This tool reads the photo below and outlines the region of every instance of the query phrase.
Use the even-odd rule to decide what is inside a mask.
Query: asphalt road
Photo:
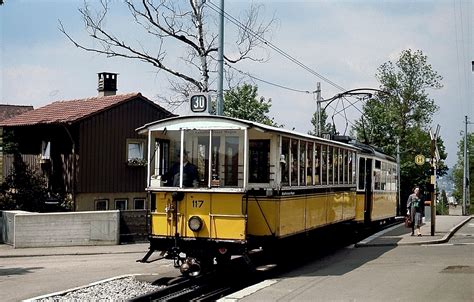
[[[474,301],[474,221],[472,220],[456,232],[449,242],[445,244],[418,246],[385,246],[354,248],[349,247],[338,251],[331,255],[313,262],[273,280],[261,285],[264,287],[254,289],[254,293],[238,300],[241,301],[431,301]]]
[[[271,286],[261,288],[252,295],[242,298],[241,301],[428,301],[474,301],[474,219],[456,232],[447,244],[416,246],[345,248],[337,251],[331,255],[315,260],[280,277],[266,284]],[[0,301],[16,301],[84,285],[101,280],[117,276],[131,274],[148,274],[175,275],[179,274],[170,260],[160,260],[150,264],[137,263],[136,260],[143,257],[143,253],[127,253],[121,254],[54,256],[0,258]]]
[[[84,285],[105,279],[117,276],[131,274],[177,274],[170,261],[166,260],[160,260],[150,264],[138,263],[135,261],[143,257],[144,253],[128,253],[126,254],[52,256],[5,258],[0,258],[0,301],[17,301]]]

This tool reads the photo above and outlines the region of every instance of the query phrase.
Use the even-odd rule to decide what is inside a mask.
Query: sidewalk
[[[357,247],[382,246],[413,245],[436,244],[447,242],[452,235],[463,225],[473,218],[472,216],[436,216],[435,227],[435,232],[434,236],[431,236],[431,222],[427,221],[421,228],[422,237],[411,236],[411,228],[406,228],[403,223],[385,230],[365,239],[354,246]]]
[[[60,247],[29,248],[19,248],[15,249],[10,245],[4,244],[0,244],[0,258],[21,257],[55,256],[60,255],[86,255],[109,254],[139,253],[145,255],[149,247],[149,243],[136,243],[134,244],[111,245],[103,246],[82,246]]]

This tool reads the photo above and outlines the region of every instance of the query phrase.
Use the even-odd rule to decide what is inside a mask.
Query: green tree
[[[224,96],[224,115],[226,116],[248,120],[278,127],[279,125],[274,122],[274,118],[268,117],[269,110],[272,106],[271,99],[266,100],[264,97],[258,97],[258,87],[247,84],[243,84],[227,91]]]
[[[458,143],[457,160],[452,173],[454,184],[454,190],[453,195],[458,202],[458,203],[462,204],[463,196],[463,188],[464,166],[464,140],[462,137]],[[470,152],[468,153],[469,157],[469,161],[468,163],[469,169],[469,179],[471,183],[474,178],[474,152],[472,152],[474,147],[474,133],[469,133],[467,139],[468,139],[467,148]],[[474,209],[474,186],[469,185],[470,199],[470,207],[471,213]]]
[[[13,167],[10,173],[0,187],[0,209],[16,209],[28,211],[43,211],[45,208],[45,203],[48,198],[48,193],[44,179],[40,176],[34,173],[23,160],[19,152],[14,152],[14,158]]]
[[[332,132],[333,128],[332,123],[328,123],[327,120],[328,116],[325,109],[321,108],[321,133],[328,132]],[[317,135],[318,126],[317,128],[318,121],[317,110],[316,113],[315,111],[311,120],[311,124],[313,125],[313,129],[312,131],[308,131],[308,134],[317,136],[315,135]]]
[[[417,166],[414,161],[414,157],[418,154],[423,154],[427,159],[431,157],[430,149],[431,141],[429,135],[429,129],[433,116],[439,108],[428,95],[427,89],[438,89],[442,87],[442,78],[432,67],[428,62],[427,56],[420,50],[413,51],[409,49],[403,51],[396,62],[386,62],[377,69],[376,77],[380,83],[380,90],[387,93],[378,93],[364,104],[362,117],[356,121],[353,131],[359,141],[380,147],[383,151],[392,156],[396,156],[397,137],[400,141],[401,159],[401,189],[402,207],[413,186],[419,185],[426,191],[429,180],[430,168],[428,164]],[[441,160],[438,170],[438,175],[444,175],[448,169],[443,162],[447,156],[443,141],[440,137],[437,143]]]

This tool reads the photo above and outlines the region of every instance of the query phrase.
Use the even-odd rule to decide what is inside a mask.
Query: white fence
[[[35,247],[49,247],[68,246],[91,245],[112,245],[119,244],[120,226],[120,214],[118,210],[113,211],[70,212],[58,213],[34,213],[19,211],[4,211],[2,216],[0,225],[3,241],[14,246],[14,248]]]

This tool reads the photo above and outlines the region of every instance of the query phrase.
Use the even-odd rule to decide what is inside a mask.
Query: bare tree
[[[79,9],[87,31],[96,43],[91,48],[74,38],[69,34],[60,20],[59,29],[75,46],[86,51],[102,54],[108,57],[118,57],[137,60],[151,64],[160,71],[164,71],[168,76],[171,90],[179,95],[167,100],[170,105],[180,105],[192,91],[209,92],[217,69],[216,57],[217,53],[217,15],[220,9],[213,1],[199,0],[178,1],[168,0],[146,0],[138,1],[128,0],[124,1],[134,20],[155,43],[155,47],[145,47],[143,43],[123,39],[106,26],[106,21],[111,9],[110,0],[101,0],[99,9],[93,9],[86,0],[83,7]],[[265,35],[270,34],[275,18],[267,22],[260,21],[260,14],[262,6],[251,5],[247,11],[239,17],[236,23],[240,24],[233,48],[230,52],[232,56],[225,55],[225,61],[229,64],[234,64],[243,60],[266,61],[265,53],[256,54],[256,50],[264,44]],[[182,52],[178,54],[171,54],[167,53],[177,45]],[[170,60],[168,56],[179,59],[183,64]]]

